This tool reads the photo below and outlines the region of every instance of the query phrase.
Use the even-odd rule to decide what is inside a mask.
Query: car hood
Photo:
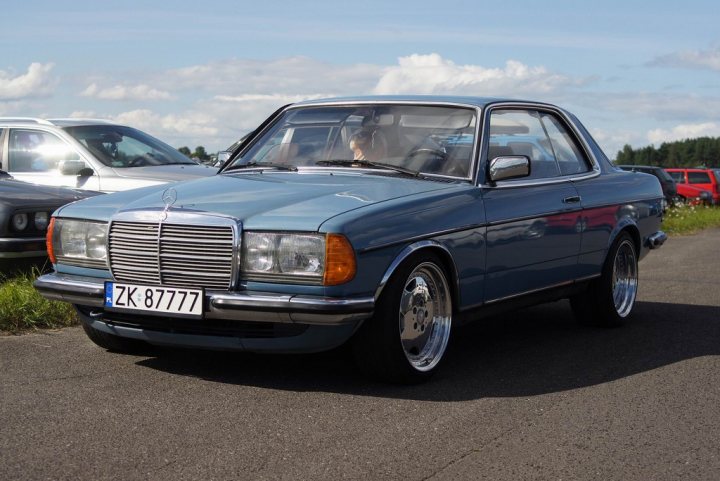
[[[168,208],[173,211],[214,213],[239,219],[247,229],[300,230],[317,231],[323,222],[340,214],[381,202],[427,192],[451,188],[457,184],[439,181],[422,180],[396,176],[344,174],[335,172],[317,173],[266,172],[262,173],[225,174],[191,181],[149,187],[112,194],[77,203],[61,211],[61,215],[108,221],[116,212],[150,210],[159,211],[165,209],[166,205],[162,200],[164,191],[172,189],[170,197],[175,199]]]
[[[215,175],[219,169],[205,165],[191,164],[176,164],[174,165],[151,166],[120,168],[113,169],[117,176],[135,179],[139,179],[157,181],[177,181],[210,176]]]
[[[68,188],[39,185],[4,177],[0,179],[0,203],[11,205],[26,207],[59,205],[99,194],[98,192],[90,191],[82,191]]]

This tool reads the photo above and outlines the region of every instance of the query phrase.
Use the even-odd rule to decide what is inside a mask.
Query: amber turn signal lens
[[[345,236],[338,234],[328,234],[326,238],[326,265],[323,284],[327,286],[338,285],[350,281],[356,275],[356,263],[354,251],[350,243]]]
[[[46,235],[46,248],[48,256],[52,264],[56,264],[56,258],[54,254],[53,247],[53,236],[55,220],[55,217],[52,217],[48,225]]]

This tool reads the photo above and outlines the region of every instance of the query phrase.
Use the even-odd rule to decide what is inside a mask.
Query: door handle
[[[565,198],[561,201],[564,203],[578,203],[581,201],[581,197],[579,196],[570,196]]]

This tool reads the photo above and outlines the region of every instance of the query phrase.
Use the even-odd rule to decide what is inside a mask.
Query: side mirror
[[[85,162],[81,160],[65,160],[60,163],[60,173],[63,175],[78,175],[83,170],[87,169],[87,166]]]
[[[88,167],[83,168],[77,172],[77,176],[81,178],[93,176],[95,173],[93,169]]]
[[[221,165],[225,163],[230,157],[232,155],[232,151],[219,151],[217,155],[217,164]]]
[[[489,170],[490,180],[494,182],[504,180],[529,176],[531,171],[529,158],[526,156],[501,156],[495,158],[490,161],[490,166]]]

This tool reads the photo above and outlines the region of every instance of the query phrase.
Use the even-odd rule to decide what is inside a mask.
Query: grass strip
[[[714,227],[720,227],[720,207],[716,206],[701,206],[679,205],[677,206],[668,208],[663,221],[662,229],[670,235],[683,235],[692,234],[704,229]]]
[[[62,302],[45,300],[31,285],[39,273],[36,269],[29,273],[23,273],[7,279],[0,278],[0,331],[15,334],[25,331],[43,328],[59,328],[78,324],[76,313],[70,304]]]

